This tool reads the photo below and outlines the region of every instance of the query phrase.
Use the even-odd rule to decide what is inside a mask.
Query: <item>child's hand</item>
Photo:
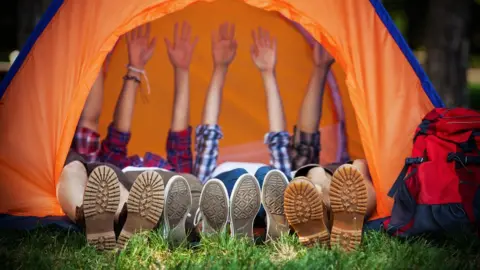
[[[252,35],[254,43],[251,47],[251,55],[254,62],[258,69],[262,72],[267,72],[274,71],[276,63],[276,41],[274,38],[270,38],[270,35],[268,31],[259,28],[257,33],[254,31],[252,31]]]
[[[191,26],[187,23],[183,21],[181,33],[178,33],[178,26],[177,22],[174,26],[174,38],[173,43],[165,37],[165,42],[167,49],[168,54],[171,64],[176,68],[187,70],[189,69],[190,64],[194,48],[198,42],[198,37],[195,37],[191,42]]]
[[[151,58],[153,54],[155,48],[156,42],[156,38],[153,38],[150,42],[150,24],[146,24],[146,26],[141,26],[137,28],[132,30],[126,34],[126,38],[128,50],[129,61],[129,65],[139,69],[143,70],[146,64]]]
[[[318,43],[315,43],[313,52],[313,56],[314,64],[317,66],[328,66],[334,63],[335,59]]]
[[[216,66],[228,66],[232,62],[236,55],[237,43],[235,39],[235,25],[231,24],[229,28],[229,23],[225,23],[219,26],[218,32],[212,32],[212,54],[215,67]]]

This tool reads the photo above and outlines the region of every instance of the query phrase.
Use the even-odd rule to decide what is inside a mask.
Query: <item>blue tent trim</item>
[[[60,229],[71,230],[80,232],[81,228],[74,223],[66,216],[49,216],[45,217],[23,216],[15,216],[4,214],[0,214],[0,230],[24,230],[28,231],[44,227],[48,227],[52,226]]]
[[[2,98],[6,90],[14,77],[22,65],[38,38],[43,32],[64,2],[64,0],[53,0],[42,17],[39,21],[31,35],[29,37],[26,43],[20,52],[17,58],[14,62],[11,67],[2,81],[0,85],[0,98]]]
[[[432,103],[435,107],[445,107],[445,106],[422,67],[409,47],[402,35],[398,29],[395,25],[389,14],[379,0],[370,0],[370,2],[374,8],[377,14],[382,21],[389,32],[394,39],[414,70],[419,79],[424,90],[426,94],[429,98]]]

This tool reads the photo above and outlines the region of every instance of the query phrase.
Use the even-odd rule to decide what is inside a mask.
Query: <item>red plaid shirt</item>
[[[191,148],[191,126],[186,130],[178,132],[169,132],[167,140],[167,160],[150,152],[146,152],[142,160],[138,155],[130,156],[127,155],[127,146],[131,137],[131,133],[126,133],[116,130],[111,123],[108,129],[107,137],[100,143],[100,135],[96,132],[84,127],[77,128],[72,145],[73,150],[80,154],[89,162],[98,161],[112,164],[122,169],[128,166],[143,167],[154,167],[166,169],[172,171],[186,173],[192,173],[192,168],[193,160]]]

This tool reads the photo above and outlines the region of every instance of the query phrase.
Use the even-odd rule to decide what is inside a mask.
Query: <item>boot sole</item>
[[[284,206],[284,194],[288,185],[288,181],[284,174],[277,170],[273,170],[268,172],[264,180],[262,188],[262,203],[265,209],[267,216],[267,220],[266,241],[274,240],[280,237],[281,235],[289,232],[289,226],[285,215]]]
[[[185,226],[187,215],[190,211],[192,204],[192,200],[190,186],[185,178],[177,175],[169,179],[166,188],[166,203],[164,211],[165,230],[166,237],[168,238],[169,242],[176,246],[180,245],[187,238]]]
[[[211,179],[205,184],[200,197],[200,209],[203,215],[204,222],[203,233],[218,233],[224,230],[226,226],[228,218],[229,210],[228,206],[229,202],[228,194],[225,185],[220,180],[216,179]]]
[[[230,214],[231,230],[232,236],[239,237],[247,237],[253,239],[254,236],[253,231],[253,226],[254,220],[260,209],[261,203],[260,187],[257,179],[253,175],[245,174],[240,176],[234,186],[230,200]]]
[[[114,229],[115,214],[118,208],[120,200],[120,189],[118,177],[111,167],[101,165],[95,168],[88,178],[86,187],[84,192],[83,207],[85,222],[87,242],[99,250],[113,250],[116,246],[116,239]]]
[[[164,182],[161,176],[156,172],[152,170],[141,172],[140,174],[136,179],[129,193],[129,196],[127,202],[127,218],[122,230],[119,235],[117,242],[118,248],[123,248],[134,233],[153,229],[158,223],[163,211],[164,205]]]
[[[342,249],[346,251],[351,251],[360,245],[362,237],[363,226],[367,205],[367,189],[365,185],[363,175],[353,165],[345,164],[338,168],[333,175],[330,190],[330,197],[333,216],[333,223],[331,240],[332,246],[337,245]]]
[[[322,196],[311,182],[307,180],[297,178],[289,184],[285,192],[285,213],[289,224],[293,227],[297,234],[301,243],[306,246],[313,246],[318,243],[325,245],[328,245],[329,241],[329,234],[324,219]]]

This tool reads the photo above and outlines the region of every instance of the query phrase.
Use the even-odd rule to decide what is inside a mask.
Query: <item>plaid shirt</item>
[[[305,165],[310,164],[319,164],[320,146],[320,132],[318,131],[314,133],[308,133],[298,130],[296,126],[294,128],[294,132],[291,138],[288,147],[288,155],[291,161],[291,169],[296,170]]]
[[[219,140],[224,137],[221,130],[218,125],[201,125],[196,128],[196,143],[195,147],[196,155],[196,159],[194,171],[194,175],[198,177],[202,184],[211,178],[213,172],[216,167],[219,153]]]
[[[224,137],[218,125],[199,125],[196,130],[196,144],[195,148],[197,153],[195,166],[194,170],[194,174],[204,183],[211,178],[212,174],[216,167],[219,153],[219,140]],[[267,144],[270,151],[271,165],[285,173],[287,175],[291,175],[291,167],[287,149],[290,137],[288,132],[270,132],[265,135],[265,143]]]
[[[290,138],[289,132],[283,131],[281,132],[270,132],[266,134],[264,139],[264,143],[268,146],[270,154],[270,165],[279,170],[283,172],[286,176],[290,176],[292,171],[291,166],[290,159],[288,153],[288,149]]]
[[[100,149],[100,135],[96,132],[87,128],[81,127],[77,127],[74,136],[71,146],[71,149],[82,156],[86,162],[94,162],[98,160],[98,156]]]
[[[109,163],[114,165],[122,169],[129,166],[140,167],[155,167],[177,172],[191,173],[193,160],[191,149],[191,127],[184,131],[176,132],[169,132],[167,140],[167,160],[150,152],[145,153],[143,159],[137,155],[131,156],[127,156],[127,146],[131,137],[131,133],[126,133],[116,130],[112,123],[108,128],[108,133],[106,137],[100,145],[99,140],[100,134],[86,128],[78,128],[72,146],[75,151],[85,157],[87,162],[98,161]]]

